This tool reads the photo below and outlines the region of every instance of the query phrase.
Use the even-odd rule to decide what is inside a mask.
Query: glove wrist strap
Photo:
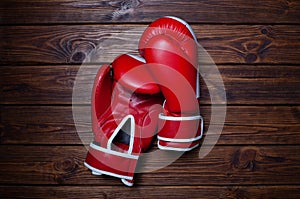
[[[185,151],[191,150],[199,145],[199,141],[203,135],[204,123],[203,119],[201,115],[187,116],[167,116],[162,113],[158,115],[161,122],[161,129],[157,136],[158,140],[158,147],[162,149],[168,150]]]

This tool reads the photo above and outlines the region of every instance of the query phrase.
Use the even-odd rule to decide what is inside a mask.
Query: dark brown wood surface
[[[176,0],[172,1],[158,0],[153,1],[139,0],[115,0],[111,1],[99,0],[78,1],[74,0],[30,0],[25,2],[21,0],[2,0],[2,18],[1,22],[5,24],[28,23],[86,23],[124,23],[129,22],[133,23],[140,22],[149,22],[164,15],[177,15],[187,19],[191,22],[198,23],[294,23],[298,24],[300,15],[299,13],[300,5],[299,1],[295,0],[284,1],[276,0],[263,0],[265,1],[255,0],[250,1],[244,0],[212,0],[208,1],[190,0]]]
[[[300,17],[300,0],[266,0],[262,1],[218,0],[207,1],[201,0],[184,1],[140,0],[89,1],[71,0],[2,0],[0,4],[0,152],[0,198],[300,198]],[[219,111],[226,109],[226,116],[222,132],[218,141],[209,154],[203,158],[199,158],[199,152],[209,148],[213,142],[205,142],[200,148],[184,154],[172,164],[155,171],[137,174],[136,185],[131,188],[123,186],[119,179],[106,176],[93,176],[88,169],[83,166],[88,144],[93,140],[90,118],[90,91],[96,71],[102,63],[109,63],[118,55],[125,52],[136,53],[138,39],[146,25],[157,18],[167,15],[175,15],[184,19],[192,25],[199,42],[208,53],[216,64],[219,74],[208,69],[211,65],[202,59],[201,102],[201,112],[205,120],[205,130],[209,127],[222,127],[222,123],[215,123],[211,118],[212,107]],[[140,168],[153,169],[159,163],[168,161],[175,154],[166,152],[159,156],[153,156],[151,152],[158,150],[155,145],[143,158]],[[226,92],[226,101],[212,101],[207,90],[212,89],[221,95],[218,77],[222,78]],[[96,59],[88,60],[90,53],[100,46],[107,48]],[[204,136],[205,141],[218,136],[217,131]],[[75,99],[73,91],[75,85],[79,94]]]
[[[73,109],[81,114],[81,117],[76,121],[79,128],[75,128],[71,106],[4,106],[1,110],[3,114],[0,140],[1,144],[10,145],[23,144],[28,145],[32,144],[41,145],[68,145],[72,144],[79,145],[83,143],[88,144],[92,141],[93,137],[91,131],[90,110],[90,106],[77,106]],[[300,144],[300,122],[300,106],[228,106],[226,119],[224,124],[224,128],[218,143],[222,145],[273,145]],[[201,111],[206,123],[206,129],[209,125],[220,126],[220,124],[210,123],[210,106],[203,106]]]
[[[172,193],[172,198],[177,199],[181,199],[187,197],[187,196],[192,199],[206,198],[210,199],[221,198],[265,198],[266,196],[269,198],[294,198],[296,199],[300,197],[298,190],[300,186],[290,185],[292,186],[154,186],[139,186],[134,189],[125,187],[115,186],[85,186],[82,185],[78,186],[61,186],[57,187],[49,186],[1,186],[0,190],[5,190],[4,195],[1,197],[7,198],[11,196],[20,197],[53,199],[53,197],[61,199],[68,198],[90,198],[95,199],[118,198],[140,198],[137,196],[143,195],[143,198],[147,199],[160,198],[163,193]]]
[[[134,52],[137,48],[137,44],[131,40],[138,41],[139,37],[146,26],[141,25],[55,25],[53,26],[6,26],[2,27],[3,35],[0,41],[1,53],[1,62],[4,64],[20,64],[24,65],[33,64],[58,64],[75,63],[80,64],[95,47],[101,45],[108,45],[106,40],[114,42],[123,48],[112,47],[104,53],[108,60],[111,60],[121,53],[128,52]],[[207,51],[217,64],[228,63],[237,63],[284,64],[289,63],[299,64],[300,50],[299,37],[300,27],[296,25],[200,25],[196,24],[192,26],[197,36],[200,43]]]
[[[91,92],[94,78],[100,65],[85,65],[81,66],[75,65],[47,66],[0,66],[0,77],[2,80],[1,103],[6,104],[73,104],[90,104]],[[212,102],[208,90],[213,88],[217,90],[215,95],[220,96],[223,92],[222,88],[217,86],[222,82],[217,80],[218,74],[222,79],[226,92],[227,100],[220,104],[277,104],[300,104],[300,98],[300,66],[291,66],[287,65],[271,66],[235,65],[218,65],[218,71],[204,71],[202,75],[205,75],[206,81],[202,80],[201,85],[202,99],[201,104],[216,104],[216,102]],[[74,97],[72,102],[74,84],[77,80],[79,82],[76,88],[80,93]],[[80,67],[83,72],[80,73],[80,79],[75,78]],[[269,72],[276,67],[276,71],[271,73]]]
[[[177,185],[253,185],[257,184],[262,185],[298,184],[300,172],[299,167],[300,162],[299,157],[300,146],[215,146],[206,158],[199,158],[198,150],[186,153],[177,160],[167,167],[151,172],[136,175],[136,183],[141,186],[146,185],[164,186]],[[84,146],[0,146],[1,151],[5,151],[0,160],[0,183],[13,184],[74,184],[78,185],[82,184],[105,185],[109,184],[119,186],[121,181],[117,178],[93,176],[83,165],[87,150]],[[159,156],[150,155],[143,159],[143,166],[148,169],[155,168],[163,162],[169,162],[172,153],[166,152]],[[202,146],[202,150],[209,146]]]

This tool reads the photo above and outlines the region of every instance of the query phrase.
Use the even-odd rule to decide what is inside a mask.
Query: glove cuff
[[[160,122],[159,122],[161,130],[158,133],[158,148],[163,150],[184,151],[190,151],[198,146],[203,134],[203,130],[204,124],[203,119],[201,115],[191,116],[182,116],[178,117],[174,116],[167,116],[161,113],[159,116]]]
[[[110,149],[104,148],[95,144],[96,143],[91,143],[90,146],[84,165],[89,169],[92,170],[93,173],[98,175],[103,174],[112,176],[126,180],[133,180],[134,172],[136,167],[137,161],[139,156],[112,150]]]
[[[133,186],[133,177],[137,162],[139,156],[133,154],[133,147],[134,143],[135,123],[133,115],[126,115],[121,122],[108,140],[105,148],[101,146],[96,144],[96,142],[91,143],[84,165],[91,170],[94,175],[99,175],[103,174],[113,176],[121,179],[124,184],[128,186]],[[116,150],[112,149],[116,147],[112,144],[114,139],[120,131],[122,127],[126,124],[127,121],[130,121],[130,138],[128,150],[126,146],[126,150],[119,147],[118,146]]]

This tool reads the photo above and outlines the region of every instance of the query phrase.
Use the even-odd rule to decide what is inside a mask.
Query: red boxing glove
[[[162,92],[165,98],[164,111],[159,116],[161,129],[158,133],[158,146],[160,149],[180,151],[187,151],[191,150],[199,145],[203,130],[203,119],[200,114],[198,98],[200,94],[199,89],[199,83],[197,49],[198,49],[196,37],[191,28],[185,21],[175,17],[164,17],[155,21],[147,27],[140,40],[139,47],[139,52],[145,59],[153,76],[159,85]]]
[[[131,55],[121,55],[112,63],[112,67],[105,65],[100,68],[95,79],[92,97],[92,128],[95,135],[94,141],[90,146],[84,165],[92,170],[93,174],[98,175],[104,174],[120,178],[125,185],[132,187],[135,168],[140,154],[148,149],[156,132],[158,118],[156,117],[161,111],[161,106],[163,99],[159,88],[145,67],[144,60]]]

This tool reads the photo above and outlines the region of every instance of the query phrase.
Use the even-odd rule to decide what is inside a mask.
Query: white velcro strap
[[[133,177],[132,176],[128,176],[120,175],[115,173],[109,172],[102,170],[97,169],[88,164],[89,163],[84,162],[84,166],[91,170],[93,172],[100,173],[111,176],[123,179],[132,180],[133,180]]]
[[[164,137],[160,136],[157,136],[158,140],[160,140],[168,142],[177,142],[184,143],[193,142],[201,139],[202,138],[202,134],[199,135],[199,136],[192,138],[183,139],[169,138]]]
[[[90,147],[98,151],[102,151],[102,152],[118,156],[127,158],[132,159],[137,159],[140,157],[135,155],[124,153],[123,153],[116,151],[110,149],[104,148],[93,143],[92,144],[91,142]]]
[[[198,120],[203,120],[203,119],[201,115],[191,116],[182,116],[178,117],[174,116],[167,116],[162,113],[159,114],[159,119],[173,121],[183,121]]]
[[[203,117],[201,115],[195,116],[183,117],[165,116],[161,113],[160,115],[159,113],[159,118],[162,119],[172,121],[180,121],[197,120],[201,120],[200,126],[201,130],[199,131],[201,131],[199,136],[192,138],[179,139],[175,138],[170,138],[159,136],[159,135],[157,136],[158,140],[160,140],[168,142],[193,142],[198,140],[202,138],[203,135],[204,123]]]
[[[179,151],[190,151],[198,147],[199,145],[200,144],[196,144],[195,146],[187,148],[182,148],[172,147],[164,146],[160,145],[160,144],[158,140],[158,148],[162,150],[166,150]]]
[[[99,176],[103,174],[101,173],[99,173],[95,171],[92,171],[92,175],[96,175]]]

